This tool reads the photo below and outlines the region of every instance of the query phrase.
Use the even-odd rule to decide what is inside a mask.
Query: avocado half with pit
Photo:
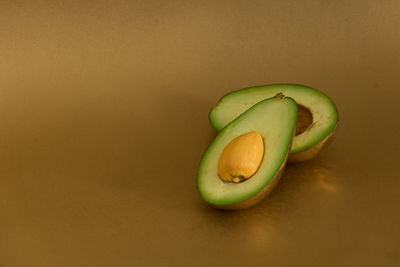
[[[306,86],[290,84],[275,84],[271,85],[259,86],[241,89],[227,94],[221,98],[216,106],[210,111],[209,118],[211,125],[218,131],[222,130],[229,122],[233,120],[256,103],[265,99],[273,96],[280,92],[296,101],[298,106],[298,115],[295,135],[288,160],[290,162],[298,162],[308,160],[312,158],[318,154],[322,148],[332,141],[336,134],[338,127],[338,112],[336,107],[332,100],[323,93],[315,89]]]
[[[263,199],[276,185],[284,169],[296,128],[297,108],[296,102],[291,98],[279,94],[274,97],[259,102],[240,115],[226,126],[222,130],[211,143],[203,156],[199,166],[197,178],[197,186],[200,194],[206,202],[216,207],[224,209],[241,209],[254,205]]]

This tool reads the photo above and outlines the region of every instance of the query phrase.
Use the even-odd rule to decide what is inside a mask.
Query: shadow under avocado
[[[256,222],[261,222],[270,226],[277,222],[283,218],[290,218],[290,215],[300,208],[299,203],[304,203],[305,199],[311,200],[321,196],[327,198],[337,197],[340,192],[340,182],[335,172],[324,165],[316,159],[311,161],[295,164],[288,164],[279,182],[274,189],[266,198],[256,205],[247,209],[234,211],[219,210],[210,206],[203,202],[200,209],[204,217],[216,226],[223,227],[227,226],[232,227],[242,227],[246,224],[252,224]]]

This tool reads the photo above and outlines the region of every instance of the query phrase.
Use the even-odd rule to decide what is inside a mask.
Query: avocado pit
[[[256,173],[262,161],[264,153],[264,142],[262,137],[257,131],[251,131],[234,138],[224,149],[219,159],[218,166],[218,176],[225,182],[229,182],[238,183],[248,179]]]

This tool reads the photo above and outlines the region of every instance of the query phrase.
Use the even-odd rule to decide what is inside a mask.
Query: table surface
[[[399,165],[400,107],[400,5],[398,1],[77,1],[25,1],[0,2],[0,267],[27,266],[310,266],[398,266],[400,262],[400,180],[396,169]],[[208,112],[222,95],[238,88],[271,83],[290,83],[305,84],[322,90],[334,100],[339,110],[341,127],[338,136],[328,149],[309,162],[288,165],[282,179],[270,196],[253,208],[234,212],[216,210],[204,204],[197,191],[195,181],[199,161],[208,144],[217,134],[208,123]]]

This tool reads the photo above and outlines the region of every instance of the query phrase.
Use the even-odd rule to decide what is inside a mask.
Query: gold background
[[[65,1],[25,1],[0,2],[0,267],[29,266],[277,266],[394,266],[400,264],[399,166],[400,104],[400,5],[398,1]],[[197,167],[202,154],[216,133],[208,123],[208,111],[224,93],[247,86],[284,82],[305,84],[322,90],[334,100],[340,112],[341,127],[337,139],[316,159],[306,163],[289,165],[281,181],[270,196],[254,208],[237,212],[224,212],[206,206],[196,191],[195,180]]]

